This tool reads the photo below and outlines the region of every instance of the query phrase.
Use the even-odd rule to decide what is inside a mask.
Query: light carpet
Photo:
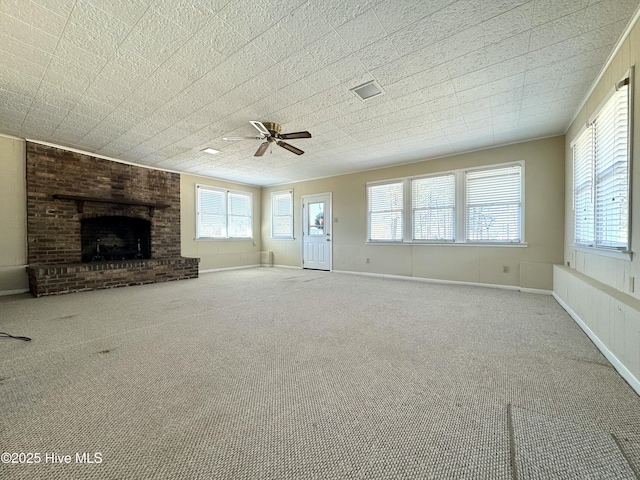
[[[640,467],[640,399],[552,297],[479,287],[442,285],[305,270],[259,268],[206,274],[199,279],[34,299],[26,295],[0,298],[0,331],[32,337],[33,342],[0,339],[0,452],[41,453],[38,464],[0,464],[0,478],[13,479],[313,479],[414,479],[637,478]],[[95,460],[98,451],[101,463],[77,463],[75,457]],[[52,461],[70,454],[70,464]]]

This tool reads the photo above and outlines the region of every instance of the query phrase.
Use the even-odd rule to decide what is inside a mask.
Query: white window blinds
[[[224,191],[214,190],[199,187],[197,188],[198,196],[197,229],[197,238],[207,237],[216,238],[222,238],[226,237],[226,200]]]
[[[594,202],[593,159],[593,129],[589,126],[578,139],[574,145],[573,149],[574,163],[574,211],[575,239],[576,243],[588,245],[593,243],[594,239]]]
[[[523,209],[523,188],[524,162],[515,162],[501,165],[469,170],[460,169],[424,177],[411,177],[367,184],[368,216],[368,242],[434,243],[524,243]]]
[[[595,157],[595,237],[596,245],[607,247],[622,248],[627,248],[628,214],[628,112],[628,85],[623,85],[605,105],[594,123]]]
[[[235,192],[218,188],[198,185],[196,188],[197,196],[196,234],[197,238],[252,238],[252,195],[247,192]]]
[[[413,239],[418,240],[447,241],[455,241],[455,174],[441,176],[417,179],[411,181]]]
[[[272,238],[293,238],[293,192],[290,190],[287,191],[277,192],[272,192],[271,196],[272,220]]]
[[[403,182],[395,182],[391,183],[371,185],[368,188],[368,206],[369,240],[374,241],[402,241],[403,237]]]
[[[574,239],[576,244],[588,246],[626,250],[629,248],[629,153],[629,78],[626,78],[617,85],[615,90],[594,117],[591,123],[586,129],[573,143],[574,169]]]
[[[252,231],[251,198],[249,194],[237,192],[228,192],[228,237],[241,238],[247,238],[251,237]]]
[[[520,242],[521,238],[521,165],[512,165],[507,167],[487,170],[469,171],[465,173],[466,223],[466,236],[468,241],[485,242]]]

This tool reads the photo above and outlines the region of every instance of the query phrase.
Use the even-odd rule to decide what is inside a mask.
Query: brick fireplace
[[[27,211],[28,273],[31,294],[38,296],[191,278],[197,278],[199,259],[181,257],[180,252],[180,174],[148,169],[119,163],[27,141]]]

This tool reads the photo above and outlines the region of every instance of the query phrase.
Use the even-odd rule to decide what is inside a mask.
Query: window
[[[368,212],[369,240],[384,241],[402,241],[403,237],[403,182],[377,184],[368,186]]]
[[[460,170],[424,177],[414,177],[391,181],[371,183],[367,185],[368,205],[368,242],[440,243],[523,243],[523,164],[518,163],[478,169]]]
[[[252,238],[252,195],[248,192],[235,191],[200,185],[196,185],[197,199],[197,238]]]
[[[271,212],[272,216],[271,227],[271,237],[275,239],[279,238],[288,239],[293,239],[293,190],[286,190],[288,191],[271,192]]]
[[[521,165],[512,165],[504,168],[465,172],[466,241],[474,242],[521,242]]]
[[[573,143],[574,180],[574,240],[576,244],[590,247],[629,250],[629,175],[630,155],[628,139],[629,135],[629,76],[621,81],[594,116],[586,128]]]
[[[448,175],[416,179],[411,181],[412,222],[413,228],[412,239],[417,240],[446,241],[455,241],[455,175]]]

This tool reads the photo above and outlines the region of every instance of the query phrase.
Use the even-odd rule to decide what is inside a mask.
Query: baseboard
[[[210,273],[224,271],[245,269],[256,268],[269,268],[273,267],[278,268],[295,269],[299,270],[303,267],[290,266],[286,265],[271,265],[256,264],[252,265],[241,266],[221,268],[216,269],[200,270],[199,273]]]
[[[28,293],[29,291],[29,289],[17,289],[15,290],[4,290],[0,291],[0,296],[16,295],[17,294]]]
[[[526,288],[517,286],[493,284],[447,280],[428,278],[376,273],[351,271],[331,270],[336,273],[365,276],[429,283],[453,285],[458,285],[491,288],[515,291],[526,293],[549,295],[554,294],[550,290]],[[243,269],[263,267],[270,267],[301,270],[304,267],[285,265],[266,265],[257,264],[251,265],[204,270],[202,270],[198,273],[209,273],[222,271]]]
[[[224,271],[234,270],[247,269],[261,267],[261,265],[259,264],[252,264],[254,265],[250,265],[238,266],[221,268],[204,270],[199,270],[199,274],[206,273],[210,273]]]
[[[519,290],[524,293],[529,293],[545,295],[553,295],[553,290],[537,289],[522,287],[520,287]]]
[[[367,276],[381,278],[395,279],[428,283],[481,287],[517,291],[529,293],[552,295],[552,291],[546,290],[525,288],[517,286],[471,282],[448,280],[409,276],[363,272],[349,271],[333,270],[333,272],[345,274]]]
[[[599,338],[575,312],[554,292],[552,294],[555,299],[562,307],[574,320],[581,328],[601,352],[631,387],[640,395],[640,380],[635,377],[624,365],[607,347]]]

